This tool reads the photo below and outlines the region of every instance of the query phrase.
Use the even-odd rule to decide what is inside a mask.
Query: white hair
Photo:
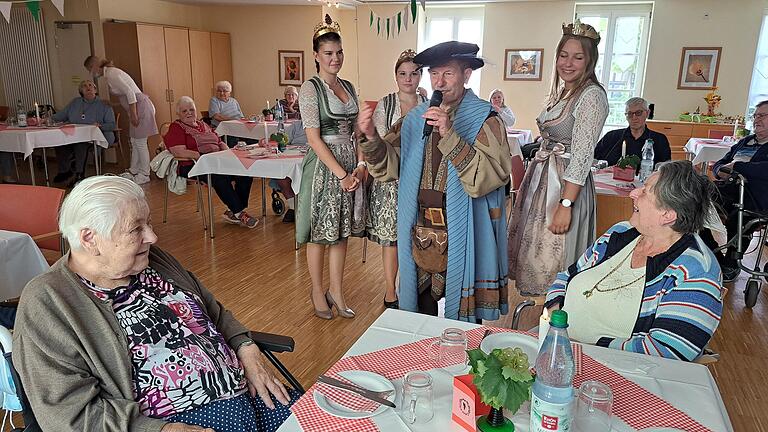
[[[298,95],[298,91],[297,91],[296,87],[292,86],[287,86],[285,89],[284,94],[287,94],[292,93]]]
[[[73,250],[81,249],[80,234],[83,229],[90,229],[103,238],[110,239],[115,227],[121,220],[121,216],[125,209],[125,204],[146,205],[144,190],[134,182],[128,179],[112,175],[101,175],[86,178],[78,183],[64,200],[59,213],[59,229]]]
[[[196,106],[195,102],[191,97],[187,96],[181,96],[178,101],[176,107],[176,112],[177,116],[180,112],[182,106],[189,105],[194,106],[196,111]]]
[[[215,89],[223,88],[230,92],[232,91],[232,85],[229,81],[223,80],[222,81],[218,81],[215,85]]]
[[[649,110],[649,105],[648,101],[643,98],[639,97],[633,97],[628,100],[627,100],[625,104],[626,108],[630,108],[631,106],[638,105],[642,105],[643,110]]]

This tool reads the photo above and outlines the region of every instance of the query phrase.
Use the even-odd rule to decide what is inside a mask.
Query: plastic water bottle
[[[655,156],[653,147],[654,143],[652,139],[647,139],[642,149],[642,159],[640,169],[639,177],[640,181],[644,183],[649,176],[653,173],[654,165],[654,158]]]
[[[284,120],[285,116],[283,108],[278,99],[276,99],[275,106],[275,119],[278,123],[277,132],[281,133],[285,133],[285,129]]]
[[[19,99],[17,103],[16,110],[17,122],[17,126],[22,127],[26,127],[27,125],[27,113],[25,109],[24,111],[23,105],[21,100]]]
[[[573,354],[567,331],[567,312],[558,310],[553,312],[550,319],[550,329],[536,359],[535,367],[537,375],[532,390],[530,432],[566,432],[571,430],[572,410],[572,402],[574,397],[573,380],[575,370]]]

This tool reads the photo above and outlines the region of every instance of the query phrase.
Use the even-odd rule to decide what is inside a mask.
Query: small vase
[[[512,421],[504,417],[502,409],[492,408],[491,409],[490,413],[486,416],[480,418],[477,422],[478,430],[482,432],[515,432],[515,427]]]

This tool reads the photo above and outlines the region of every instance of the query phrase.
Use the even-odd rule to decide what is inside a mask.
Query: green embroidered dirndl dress
[[[363,236],[365,217],[354,217],[354,204],[353,193],[347,192],[341,188],[340,181],[326,165],[321,162],[311,147],[302,162],[301,188],[297,197],[296,220],[296,242],[301,243],[335,244],[351,236]],[[353,140],[354,125],[359,111],[356,93],[351,83],[345,80],[339,80],[348,95],[348,102],[344,104],[318,75],[305,82],[300,89],[299,100],[304,128],[318,128],[323,140],[338,162],[350,173],[356,168],[357,160],[356,146]]]

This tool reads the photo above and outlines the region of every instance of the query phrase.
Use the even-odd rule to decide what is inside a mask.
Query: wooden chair
[[[200,212],[204,230],[207,230],[208,226],[208,222],[206,217],[206,213],[203,208],[203,201],[202,188],[205,184],[199,180],[193,179],[187,179],[188,184],[191,182],[196,185],[196,212]],[[164,193],[163,208],[163,223],[167,223],[167,216],[169,193],[168,185],[169,177],[167,174],[165,178],[166,185]],[[171,123],[166,122],[161,125],[159,130],[162,137],[164,138],[170,127]],[[188,161],[195,162],[194,159],[174,157],[174,161],[181,162]],[[166,150],[164,140],[159,143],[158,150],[160,152]]]
[[[61,255],[65,252],[65,245],[64,240],[58,228],[58,215],[65,192],[63,189],[41,186],[9,184],[1,184],[0,189],[0,200],[3,204],[0,208],[0,229],[26,233],[30,235],[41,250],[54,251]]]

